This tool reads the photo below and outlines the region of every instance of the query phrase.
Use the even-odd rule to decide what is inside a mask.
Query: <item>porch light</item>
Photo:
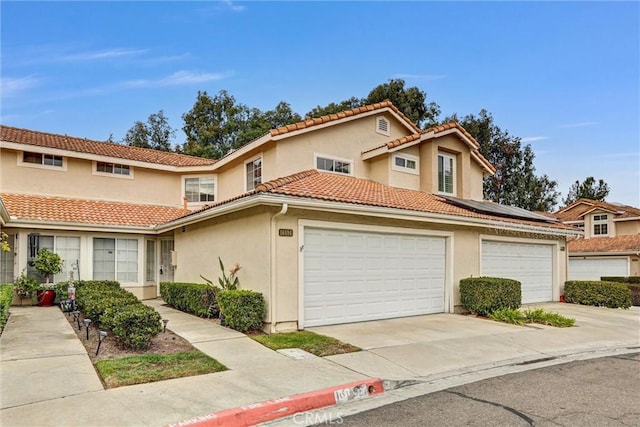
[[[162,319],[163,327],[163,333],[166,332],[167,323],[170,321],[167,319]]]
[[[99,339],[97,348],[96,352],[96,356],[98,355],[100,348],[101,344],[103,341],[107,336],[107,332],[105,331],[98,331],[98,339]]]
[[[83,320],[86,330],[86,338],[88,341],[89,337],[89,326],[91,322],[91,319],[87,319],[89,318]]]

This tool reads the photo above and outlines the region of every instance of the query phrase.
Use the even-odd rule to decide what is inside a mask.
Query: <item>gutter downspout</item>
[[[277,270],[276,260],[277,262],[276,253],[277,248],[276,241],[276,220],[278,217],[286,214],[288,210],[288,203],[283,203],[280,211],[274,214],[271,218],[271,225],[270,242],[271,246],[270,251],[271,276],[270,281],[271,281],[270,290],[270,333],[276,333],[276,297],[277,275],[276,268]]]

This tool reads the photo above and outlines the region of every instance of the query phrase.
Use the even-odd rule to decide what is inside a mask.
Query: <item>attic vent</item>
[[[386,118],[382,117],[377,117],[376,120],[376,132],[384,135],[389,136],[390,132],[389,128],[390,128],[389,122]]]

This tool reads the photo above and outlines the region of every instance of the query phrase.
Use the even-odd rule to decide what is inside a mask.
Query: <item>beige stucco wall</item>
[[[419,173],[421,160],[419,159],[420,153],[418,145],[406,149],[395,152],[386,156],[389,170],[389,176],[388,185],[396,187],[405,188],[413,190],[420,190],[420,177]],[[402,155],[404,154],[418,158],[418,167],[416,173],[400,170],[395,167],[394,159],[394,155]]]
[[[0,161],[0,191],[10,193],[23,193],[43,195],[54,195],[75,198],[83,198],[174,206],[182,206],[181,181],[179,174],[136,167],[132,167],[133,179],[93,174],[93,161],[66,157],[63,161],[67,168],[18,166],[18,151],[4,149]]]
[[[618,221],[614,222],[616,235],[619,236],[633,235],[640,234],[640,220],[631,220],[627,221]]]

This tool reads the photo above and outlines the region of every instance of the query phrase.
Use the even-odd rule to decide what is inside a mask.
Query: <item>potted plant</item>
[[[24,298],[31,298],[35,296],[37,291],[41,287],[39,283],[34,279],[27,276],[23,270],[20,276],[15,279],[14,284],[14,289],[17,295],[20,299],[21,306]]]
[[[45,279],[46,282],[42,285],[41,289],[37,291],[38,306],[51,306],[54,304],[55,296],[55,291],[52,289],[49,281],[52,276],[61,272],[63,263],[59,255],[45,248],[39,250],[34,262],[34,266]]]

